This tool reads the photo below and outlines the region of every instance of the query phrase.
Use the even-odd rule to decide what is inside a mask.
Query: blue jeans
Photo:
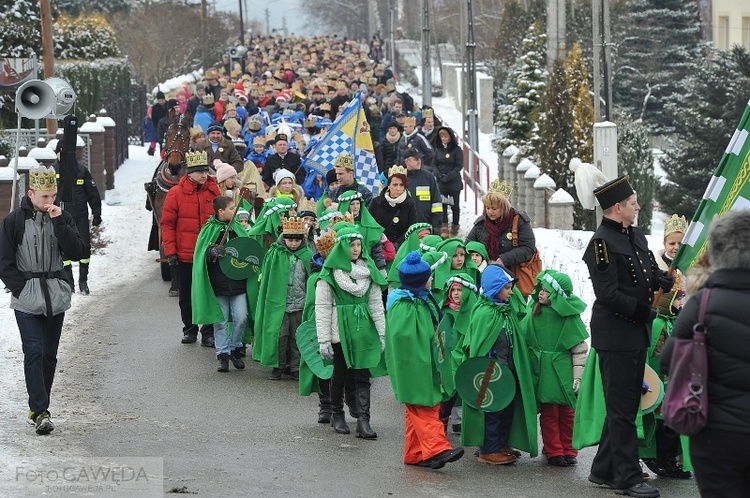
[[[15,314],[22,342],[22,348],[24,355],[24,369],[26,386],[29,397],[29,407],[32,412],[37,413],[48,410],[57,361],[57,353],[65,314],[61,313],[48,318],[43,315],[34,315],[15,310]]]
[[[243,332],[247,323],[248,315],[247,295],[243,293],[235,296],[216,296],[218,303],[221,308],[224,318],[223,322],[218,322],[214,324],[214,335],[216,354],[229,354],[234,350],[242,346],[242,340]],[[228,323],[231,317],[232,327],[231,336],[228,330]]]

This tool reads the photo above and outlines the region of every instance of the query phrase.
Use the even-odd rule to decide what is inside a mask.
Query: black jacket
[[[535,238],[528,214],[514,210],[514,213],[519,215],[518,230],[518,247],[513,249],[512,242],[512,223],[499,235],[500,243],[499,253],[504,266],[508,268],[514,265],[529,261],[531,260],[536,249]],[[489,237],[489,233],[484,225],[484,215],[480,215],[475,221],[473,226],[466,238],[466,242],[473,241],[478,241],[487,246],[487,241]]]
[[[305,169],[301,167],[301,156],[289,150],[283,159],[277,154],[272,154],[266,158],[265,164],[263,168],[262,179],[269,187],[275,185],[273,174],[276,170],[283,168],[289,170],[295,177],[297,185],[302,185],[306,177],[306,173]]]
[[[379,195],[374,197],[367,208],[373,217],[384,229],[384,233],[389,240],[397,246],[404,242],[404,236],[408,228],[417,221],[416,206],[413,198],[407,195],[404,201],[392,207],[383,196],[387,190],[385,190]]]
[[[375,150],[376,159],[379,171],[387,174],[388,169],[395,165],[404,165],[403,158],[401,152],[401,137],[395,143],[391,143],[385,138],[381,141],[376,143]]]
[[[707,329],[706,343],[708,355],[708,382],[709,410],[707,428],[734,433],[750,434],[750,346],[750,269],[724,269],[713,271],[704,286],[711,289],[705,322]],[[702,294],[703,289],[691,297],[681,311],[675,324],[671,338],[667,341],[661,353],[660,366],[662,371],[668,372],[674,345],[674,338],[686,339],[692,337],[692,327],[696,322]]]
[[[102,210],[100,194],[90,172],[81,162],[77,162],[77,175],[76,182],[73,188],[73,197],[71,202],[64,203],[64,209],[73,216],[74,220],[83,220],[88,221],[89,211],[89,206],[94,217],[101,217]],[[56,161],[53,165],[57,171],[60,171],[59,161]]]
[[[647,348],[650,343],[651,322],[650,318],[653,295],[658,288],[657,280],[663,272],[658,265],[643,233],[636,227],[623,227],[621,223],[603,217],[602,222],[594,234],[585,251],[583,258],[588,267],[595,295],[591,318],[591,346],[599,350],[620,351],[633,351]]]
[[[441,193],[445,195],[452,192],[460,192],[463,188],[463,181],[461,175],[463,164],[463,150],[459,147],[452,129],[445,127],[440,127],[437,132],[436,137],[437,142],[434,151],[434,165],[433,170],[436,175]],[[439,135],[440,130],[447,130],[451,138],[450,142],[444,146],[441,141]]]
[[[423,167],[419,169],[408,170],[407,175],[407,187],[416,205],[417,217],[417,222],[423,222],[432,224],[434,233],[439,233],[442,222],[442,216],[443,212],[442,203],[442,197],[436,180],[433,174]]]

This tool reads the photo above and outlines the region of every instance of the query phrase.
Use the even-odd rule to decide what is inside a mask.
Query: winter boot
[[[356,392],[356,398],[358,405],[359,417],[357,421],[356,433],[356,437],[369,440],[373,440],[377,438],[377,433],[373,431],[369,423],[370,417],[370,387],[365,388],[359,388]]]
[[[87,283],[87,279],[89,268],[89,263],[79,262],[79,287],[81,295],[89,295],[90,293]]]
[[[241,348],[238,348],[231,351],[231,357],[232,363],[235,369],[241,370],[245,369],[245,364],[242,358],[241,353]]]
[[[155,152],[155,144],[153,144],[148,148],[147,153],[150,156],[154,156]]]
[[[349,413],[351,417],[356,419],[359,418],[358,408],[356,397],[356,388],[353,376],[350,373],[347,377],[344,390],[345,392],[345,402],[349,410]]]
[[[330,386],[330,396],[332,416],[331,417],[331,424],[335,432],[342,434],[350,434],[350,428],[346,422],[343,404],[343,398],[339,383],[332,380]]]
[[[333,411],[331,420],[331,424],[335,432],[341,434],[350,434],[350,429],[347,423],[345,418],[345,414],[343,410],[339,412]]]
[[[217,357],[219,364],[217,368],[218,373],[219,372],[228,372],[229,370],[229,355],[225,353],[220,353]]]
[[[440,234],[441,238],[446,239],[450,237],[451,235],[450,231],[451,227],[448,223],[443,223],[441,226],[441,230]]]
[[[318,423],[327,424],[331,423],[332,413],[329,385],[327,380],[319,379],[319,384],[321,392],[319,395],[319,414]]]
[[[72,264],[68,264],[63,266],[63,270],[65,274],[65,279],[71,287],[71,291],[75,294],[75,286],[72,267]]]

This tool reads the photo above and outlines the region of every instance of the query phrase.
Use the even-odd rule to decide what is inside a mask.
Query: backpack
[[[538,249],[535,248],[533,256],[529,261],[514,265],[511,265],[510,270],[514,273],[517,278],[516,285],[525,298],[532,294],[535,286],[537,275],[542,271],[542,261]],[[512,227],[512,245],[514,248],[518,247],[518,220],[520,215],[515,214]]]

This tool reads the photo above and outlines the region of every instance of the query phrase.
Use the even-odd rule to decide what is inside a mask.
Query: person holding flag
[[[373,197],[372,193],[367,187],[356,180],[354,171],[355,165],[354,159],[350,154],[343,153],[337,157],[334,168],[336,172],[336,177],[339,184],[338,188],[331,192],[331,197],[332,203],[329,207],[337,210],[339,202],[342,195],[350,191],[356,191],[361,193],[363,205],[369,205]]]

